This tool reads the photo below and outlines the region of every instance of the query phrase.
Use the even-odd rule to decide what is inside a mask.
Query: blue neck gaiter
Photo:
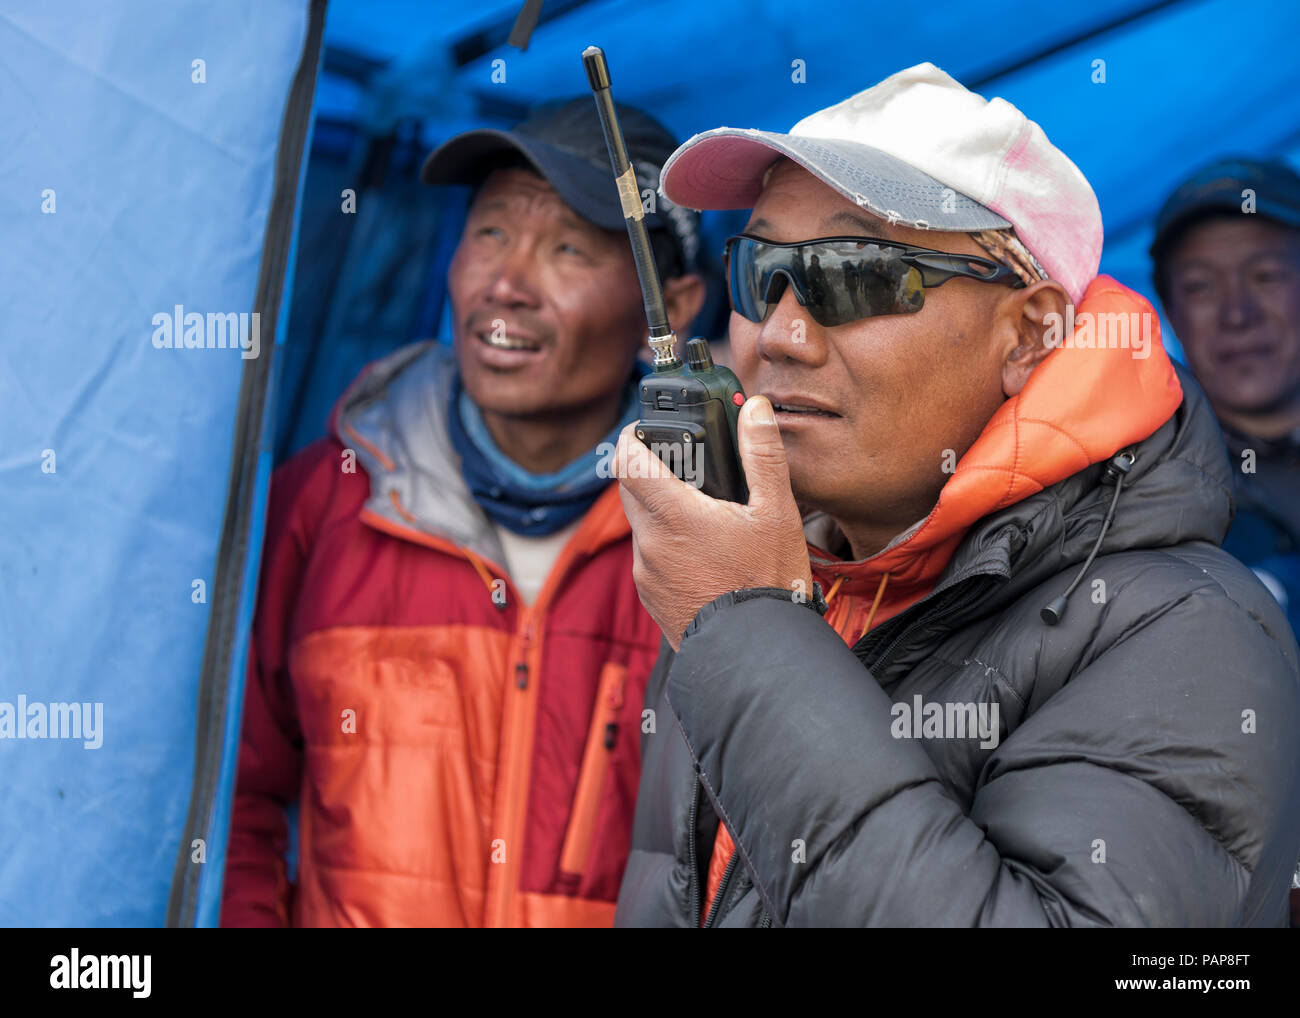
[[[626,387],[621,419],[597,446],[553,474],[533,474],[504,454],[492,439],[481,412],[465,390],[458,372],[453,380],[449,418],[451,443],[461,458],[462,474],[477,502],[493,522],[523,536],[544,536],[557,532],[586,513],[612,479],[597,472],[602,458],[597,448],[605,442],[616,444],[623,427],[640,417],[639,380],[652,369],[639,359]]]

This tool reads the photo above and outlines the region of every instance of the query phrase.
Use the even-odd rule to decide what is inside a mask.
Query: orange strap
[[[824,601],[828,604],[835,595],[842,584],[846,576],[840,575],[836,577],[836,578],[830,589],[824,596]]]
[[[884,591],[890,574],[887,570],[883,575],[867,619],[866,625],[861,635],[863,636],[871,629],[874,618],[883,598]]]

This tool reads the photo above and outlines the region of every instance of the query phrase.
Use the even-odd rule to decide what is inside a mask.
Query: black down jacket
[[[1186,398],[1173,417],[1133,449],[1135,459],[1099,552],[1058,626],[1045,625],[1039,610],[1064,592],[1090,553],[1114,491],[1099,463],[980,521],[969,530],[931,594],[870,632],[851,649],[810,605],[793,603],[787,590],[735,591],[699,611],[674,658],[666,644],[647,691],[655,731],[643,736],[643,769],[632,849],[621,891],[616,926],[699,926],[704,874],[720,815],[737,847],[708,923],[719,926],[848,926],[1285,925],[1289,884],[1300,853],[1300,685],[1296,643],[1278,606],[1249,570],[1218,548],[1232,515],[1228,458],[1207,401],[1185,371],[1179,371]],[[997,705],[997,738],[896,738],[891,729],[921,735],[892,704]],[[1104,603],[1093,603],[1093,578],[1105,579]]]

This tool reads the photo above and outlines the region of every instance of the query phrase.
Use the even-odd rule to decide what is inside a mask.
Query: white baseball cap
[[[1059,282],[1077,304],[1098,270],[1103,237],[1100,209],[1092,188],[1074,163],[1050,142],[1041,128],[1004,99],[984,100],[931,63],[922,63],[894,74],[878,84],[799,121],[788,134],[724,127],[695,135],[676,150],[663,166],[660,189],[668,200],[693,209],[752,208],[763,188],[765,172],[778,156],[786,156],[868,211],[893,223],[935,231],[970,232],[1010,227],[1052,280]]]

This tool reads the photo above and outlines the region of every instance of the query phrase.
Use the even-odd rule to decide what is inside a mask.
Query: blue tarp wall
[[[233,349],[158,349],[153,344],[155,314],[253,312],[286,97],[304,44],[306,0],[250,0],[88,3],[0,3],[0,368],[0,704],[34,701],[102,704],[101,746],[86,749],[86,740],[0,739],[0,925],[162,925],[193,779],[198,681],[231,463],[237,395],[247,359]],[[207,866],[217,865],[224,845],[209,845]]]

